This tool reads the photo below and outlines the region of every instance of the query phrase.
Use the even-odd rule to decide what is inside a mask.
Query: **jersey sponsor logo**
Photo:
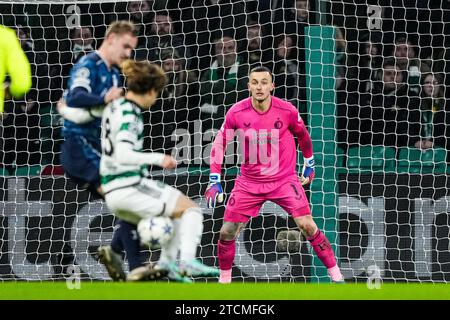
[[[249,122],[244,122],[244,126],[247,128],[249,128],[251,125],[251,123]]]

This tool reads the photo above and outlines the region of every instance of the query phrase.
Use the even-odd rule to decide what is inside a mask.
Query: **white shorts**
[[[105,195],[106,204],[113,214],[125,221],[136,224],[143,218],[158,216],[165,216],[170,217],[175,209],[178,198],[183,194],[180,191],[160,181],[143,178],[138,185],[117,189],[110,192]]]

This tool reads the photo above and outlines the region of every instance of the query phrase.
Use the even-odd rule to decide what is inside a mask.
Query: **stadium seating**
[[[358,147],[352,147],[348,149],[347,158],[347,167],[349,171],[354,173],[361,172],[373,173],[380,172],[395,172],[396,152],[394,148],[381,146],[362,146]]]
[[[64,175],[64,170],[62,166],[60,165],[46,165],[42,168],[41,175],[46,176],[60,176]]]
[[[0,167],[0,176],[9,176],[10,174],[7,168],[4,167]]]
[[[31,166],[19,166],[17,167],[15,172],[15,176],[27,176],[40,175],[41,173],[42,167],[39,165],[35,165]]]
[[[444,173],[446,170],[446,158],[447,150],[440,148],[436,148],[423,151],[416,148],[400,148],[399,151],[398,163],[398,167],[397,172],[402,173]]]

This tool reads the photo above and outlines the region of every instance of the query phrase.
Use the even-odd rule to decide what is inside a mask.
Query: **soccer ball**
[[[165,246],[169,243],[173,236],[174,231],[173,224],[171,219],[167,217],[153,217],[142,219],[138,224],[137,228],[140,239],[142,244],[148,245],[150,249],[159,249]]]

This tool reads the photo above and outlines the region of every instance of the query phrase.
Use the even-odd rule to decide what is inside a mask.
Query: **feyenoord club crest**
[[[278,119],[274,124],[274,127],[277,129],[281,129],[283,126],[283,122]]]

